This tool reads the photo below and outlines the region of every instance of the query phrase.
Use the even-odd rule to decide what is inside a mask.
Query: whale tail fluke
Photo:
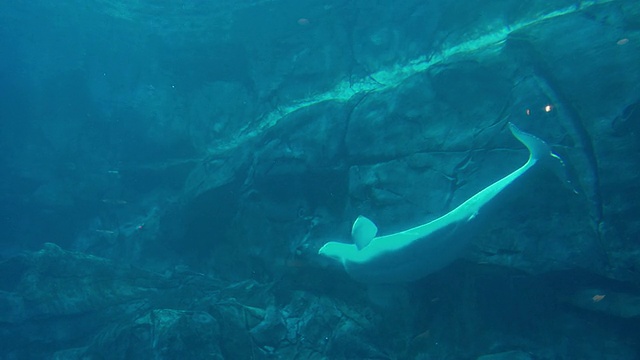
[[[544,161],[553,171],[559,179],[575,193],[579,193],[571,180],[572,176],[566,163],[559,155],[555,153],[547,143],[541,139],[531,134],[525,132],[521,130],[512,123],[509,123],[509,128],[514,137],[526,146],[530,152],[530,156],[527,165],[531,166],[539,161]]]
[[[526,146],[530,150],[530,155],[529,162],[534,163],[540,159],[544,159],[550,156],[555,157],[561,161],[563,160],[558,156],[554,154],[549,145],[541,139],[535,136],[525,132],[521,130],[512,123],[509,123],[509,128],[514,137]]]

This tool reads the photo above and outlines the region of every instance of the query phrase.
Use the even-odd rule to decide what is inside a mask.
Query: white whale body
[[[550,158],[563,162],[544,141],[519,129],[514,124],[508,124],[512,134],[529,149],[530,155],[528,161],[516,170],[485,188],[446,214],[427,223],[393,234],[377,237],[377,227],[372,221],[361,215],[355,221],[352,228],[352,244],[337,242],[328,242],[319,249],[319,254],[332,258],[340,262],[348,274],[357,281],[374,284],[395,283],[414,281],[441,269],[462,255],[466,247],[472,239],[479,221],[476,217],[495,197],[533,166],[541,159]]]

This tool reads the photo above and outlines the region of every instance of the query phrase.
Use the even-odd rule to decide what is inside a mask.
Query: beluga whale
[[[549,159],[557,161],[564,167],[562,159],[542,140],[519,129],[510,122],[509,128],[514,137],[529,149],[529,157],[526,163],[514,171],[480,191],[449,212],[427,223],[399,232],[383,236],[377,236],[378,230],[376,225],[366,217],[360,215],[353,224],[351,235],[353,243],[328,242],[319,249],[319,254],[339,261],[350,276],[357,281],[372,284],[389,284],[415,281],[441,269],[460,257],[477,232],[479,223],[478,214],[487,211],[494,198],[517,179],[542,160]]]

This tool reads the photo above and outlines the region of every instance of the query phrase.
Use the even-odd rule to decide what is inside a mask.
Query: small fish
[[[116,233],[117,232],[110,230],[106,230],[98,229],[94,231],[100,234],[111,235]]]
[[[413,338],[413,341],[421,341],[429,339],[431,335],[430,333],[430,329],[428,329],[417,335]]]
[[[115,205],[123,205],[127,204],[127,201],[122,199],[112,199],[106,198],[108,199],[102,199],[101,201],[106,204]]]
[[[602,295],[598,294],[592,297],[593,302],[595,303],[599,302],[604,299],[606,295]]]

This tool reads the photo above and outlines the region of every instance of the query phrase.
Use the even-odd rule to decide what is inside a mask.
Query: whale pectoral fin
[[[363,216],[359,216],[355,221],[352,227],[352,240],[359,250],[365,247],[374,239],[377,234],[378,229],[376,225],[372,221],[367,218]]]

